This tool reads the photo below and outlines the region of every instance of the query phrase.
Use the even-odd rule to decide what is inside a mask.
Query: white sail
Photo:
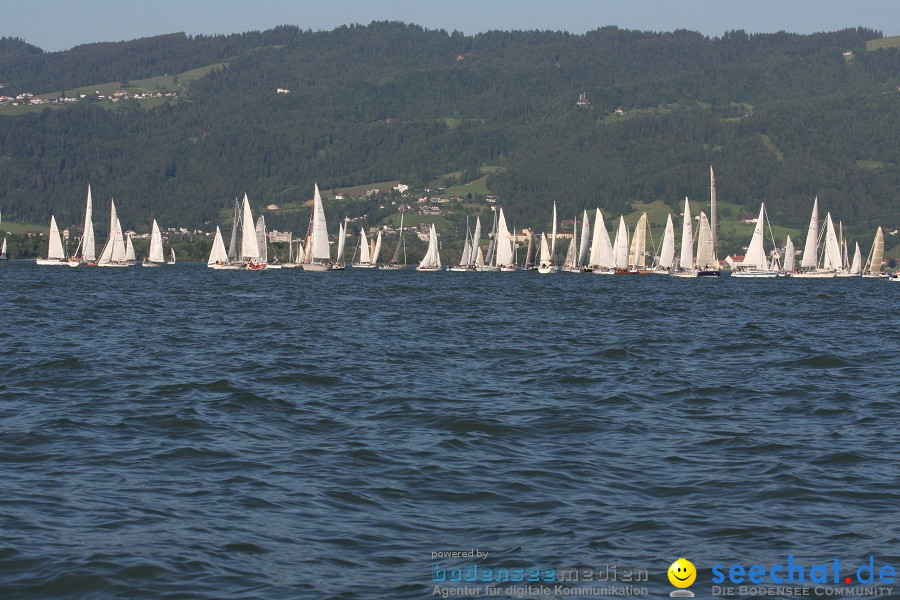
[[[314,260],[328,260],[330,257],[330,250],[328,242],[327,226],[321,196],[317,184],[315,184],[313,213],[312,224],[312,232],[310,240],[311,251],[311,258]]]
[[[111,200],[110,219],[109,236],[98,260],[98,264],[107,264],[124,259],[124,244],[122,245],[121,254],[118,250],[119,237],[121,234],[116,208],[113,200]]]
[[[827,269],[841,270],[842,266],[842,259],[840,247],[836,234],[836,231],[829,211],[826,215],[825,249],[823,261],[823,267]]]
[[[479,246],[477,249],[475,261],[474,263],[479,269],[485,265],[484,256],[482,250]]]
[[[577,217],[573,225],[573,233],[563,264],[563,270],[567,271],[576,269],[579,265],[577,263],[577,248],[578,244],[577,235]]]
[[[382,232],[380,228],[379,229],[378,234],[375,242],[375,246],[371,258],[372,263],[377,264],[382,242]]]
[[[236,261],[238,260],[238,229],[240,222],[240,205],[235,197],[235,201],[233,213],[233,222],[229,246],[228,249],[228,256],[229,260]],[[160,256],[162,256],[162,247],[160,241]],[[162,262],[162,257],[159,262]]]
[[[669,213],[667,220],[662,241],[658,266],[667,269],[672,268],[674,261],[675,240],[674,237],[674,227],[671,215]]]
[[[795,254],[795,249],[792,240],[788,234],[786,241],[785,248],[785,252],[784,271],[787,273],[792,273],[794,268]]]
[[[580,266],[584,266],[588,257],[588,253],[590,233],[590,225],[587,210],[584,210],[578,258],[577,262]]]
[[[350,218],[345,218],[345,220],[339,224],[338,245],[337,244],[336,262],[339,264],[343,264],[344,260],[344,254],[346,234],[346,228]]]
[[[629,241],[627,228],[624,221],[624,217],[620,215],[620,220],[618,229],[615,237],[614,256],[616,268],[625,269],[628,267],[629,255]]]
[[[89,184],[88,188],[83,233],[81,244],[82,248],[82,260],[88,262],[92,262],[96,260],[96,247],[95,236],[92,221],[92,204],[91,189]]]
[[[696,261],[698,269],[719,269],[715,259],[710,225],[705,212],[701,211],[700,216],[700,224],[698,236],[697,258]]]
[[[497,265],[506,266],[514,264],[511,239],[504,213],[502,207],[499,210],[499,218],[497,234]]]
[[[65,258],[65,255],[59,230],[54,216],[51,216],[49,241],[48,248],[48,259],[55,259],[60,260]]]
[[[360,232],[360,261],[358,261],[362,264],[369,264],[371,261],[370,250],[369,245],[365,231],[365,227],[363,226]]]
[[[768,270],[768,263],[765,255],[764,244],[764,224],[765,212],[764,203],[762,203],[758,219],[749,245],[741,266],[763,270]]]
[[[550,252],[550,261],[551,265],[555,257],[555,251],[557,231],[557,209],[555,200],[553,204],[552,228],[552,232]]]
[[[882,227],[878,227],[871,252],[870,258],[867,262],[865,272],[870,273],[880,273],[882,266],[884,250],[884,241]]]
[[[692,222],[689,205],[689,200],[685,196],[685,204],[683,216],[683,224],[681,241],[680,258],[679,265],[681,269],[688,270],[693,269],[693,250],[692,227]]]
[[[476,217],[475,222],[475,230],[472,234],[472,250],[471,259],[468,264],[472,264],[475,260],[476,249],[481,253],[481,246],[478,245],[481,244],[481,217]],[[484,260],[482,260],[481,264],[484,265]]]
[[[8,260],[7,251],[7,240],[4,236],[3,242],[2,240],[2,245],[0,245],[0,259],[4,260]]]
[[[592,266],[599,266],[601,247],[601,227],[605,228],[601,211],[597,207],[595,215],[594,227],[588,259],[588,264]]]
[[[435,226],[432,224],[430,229],[428,250],[419,265],[419,269],[435,269],[441,266],[437,240],[437,235]]]
[[[175,264],[176,262],[175,254],[174,252],[174,248],[170,247],[170,259],[169,264]]]
[[[803,268],[816,268],[818,259],[817,254],[818,230],[818,202],[816,197],[814,201],[814,206],[812,212],[800,266]]]
[[[131,234],[126,235],[125,248],[125,253],[124,260],[134,262],[136,259]]]
[[[217,225],[213,245],[208,260],[208,265],[227,263],[228,258],[221,232]],[[149,260],[153,262],[163,262],[161,243],[158,251],[159,257],[154,259],[153,248],[151,248],[151,254]],[[158,228],[155,219],[153,223],[154,231],[158,234]],[[153,240],[151,237],[151,247],[153,244]]]
[[[858,242],[855,245],[855,249],[849,272],[852,274],[857,275],[861,273],[862,269],[860,248]]]
[[[635,227],[635,232],[633,237],[629,254],[628,264],[632,267],[641,268],[645,267],[647,217],[646,213],[643,213]]]
[[[260,262],[267,263],[267,251],[268,247],[267,242],[265,220],[263,215],[260,215],[257,220],[255,231]]]
[[[154,218],[152,225],[150,245],[148,260],[151,262],[162,263],[165,261],[163,253],[163,246],[160,229],[159,228],[156,220]],[[221,238],[221,232],[217,233]],[[217,232],[219,231],[217,226]]]
[[[252,214],[246,192],[243,199],[242,212],[242,218],[240,256],[241,261],[259,259],[260,255],[256,233],[254,228]]]
[[[539,260],[541,264],[546,265],[550,263],[550,251],[549,246],[547,240],[546,234],[542,234],[541,239]]]
[[[467,226],[466,236],[464,244],[464,247],[459,264],[459,266],[465,266],[469,265],[472,260],[473,250],[472,249],[470,232]]]

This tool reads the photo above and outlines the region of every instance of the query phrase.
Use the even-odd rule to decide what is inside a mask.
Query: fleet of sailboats
[[[647,240],[653,245],[647,212],[640,215],[631,236],[621,215],[612,241],[600,208],[596,208],[592,235],[589,215],[586,209],[573,222],[571,238],[564,261],[558,266],[554,258],[558,231],[557,205],[553,201],[551,233],[523,232],[528,247],[522,268],[545,274],[564,272],[592,272],[596,274],[661,274],[676,277],[718,276],[721,271],[717,249],[717,216],[715,175],[710,167],[710,219],[703,210],[695,220],[692,216],[689,198],[684,199],[680,252],[676,255],[676,239],[672,214],[667,215],[660,246],[648,253]],[[781,255],[772,235],[766,205],[762,202],[745,256],[727,260],[736,279],[788,277],[805,278],[856,277],[887,278],[881,267],[884,259],[884,232],[879,226],[864,268],[859,242],[852,243],[845,236],[842,222],[836,227],[830,212],[820,221],[818,199],[815,197],[799,268],[795,269],[796,254],[792,239],[787,235]],[[75,252],[68,256],[55,216],[51,215],[46,258],[35,259],[38,265],[125,267],[136,263],[132,234],[123,232],[115,202],[111,199],[108,237],[98,258],[95,254],[92,191],[88,185],[82,231]],[[248,197],[245,193],[241,203],[236,200],[230,245],[227,251],[221,229],[217,226],[207,265],[212,269],[259,270],[282,268],[275,257],[269,262],[265,219],[262,215],[254,222]],[[481,245],[481,219],[477,216],[473,232],[466,221],[466,232],[460,261],[450,271],[512,271],[518,269],[516,231],[510,232],[503,207],[492,207],[494,219],[486,256]],[[344,269],[344,250],[349,218],[339,223],[336,257],[332,262],[322,198],[316,183],[305,246],[298,240],[295,255],[293,238],[289,242],[289,259],[285,267],[301,266],[304,270],[317,272]],[[363,227],[359,234],[359,261],[352,264],[357,268],[379,268],[378,258],[382,243],[382,229],[370,240]],[[428,229],[428,249],[415,270],[430,272],[443,270],[437,230],[433,222]],[[160,229],[155,218],[152,222],[149,252],[142,266],[155,267],[166,263]],[[399,235],[391,261],[379,267],[385,270],[398,270],[406,267],[406,251],[403,231],[404,215],[401,210]],[[773,249],[766,251],[765,234],[767,227]],[[170,248],[170,264],[175,264],[174,249]]]

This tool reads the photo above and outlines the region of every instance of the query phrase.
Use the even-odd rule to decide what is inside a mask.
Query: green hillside
[[[392,219],[399,205],[423,196],[461,197],[467,202],[440,214],[448,239],[463,234],[466,215],[491,214],[481,196],[494,194],[515,226],[547,229],[553,200],[566,218],[598,205],[609,215],[628,214],[645,205],[678,215],[684,196],[701,202],[708,197],[708,165],[715,166],[720,200],[738,216],[756,213],[764,200],[776,227],[803,230],[814,196],[853,235],[867,240],[879,224],[894,230],[900,217],[900,101],[900,48],[875,30],[853,29],[812,35],[727,33],[713,39],[690,31],[651,33],[605,27],[580,35],[557,32],[489,32],[472,36],[398,23],[382,22],[318,32],[291,27],[223,36],[168,35],[119,43],[88,44],[65,52],[44,53],[20,40],[0,41],[4,96],[29,92],[46,99],[89,94],[83,101],[47,106],[0,107],[0,209],[11,221],[44,223],[53,212],[61,224],[80,223],[87,184],[94,188],[95,220],[102,224],[110,196],[115,198],[124,227],[146,231],[153,217],[163,224],[208,230],[228,222],[233,199],[247,192],[255,210],[275,203],[280,209],[266,212],[270,228],[305,232],[314,181],[323,189],[328,215],[362,217],[371,226]],[[102,102],[92,92],[173,91],[178,97]],[[352,197],[376,186],[372,182],[411,185],[408,197],[390,192],[372,198]],[[724,245],[738,249],[747,231],[723,226]],[[350,190],[341,201],[330,200],[337,190]],[[590,105],[575,105],[582,92]]]

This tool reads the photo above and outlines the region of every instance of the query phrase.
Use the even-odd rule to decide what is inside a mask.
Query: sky
[[[740,3],[734,0],[316,0],[207,0],[42,0],[33,2],[25,0],[4,3],[0,25],[0,36],[18,37],[47,51],[65,50],[79,44],[103,41],[119,41],[175,32],[194,34],[219,34],[268,29],[284,23],[320,31],[351,23],[367,24],[374,20],[388,20],[419,24],[430,29],[458,30],[468,34],[495,29],[550,29],[580,33],[608,25],[651,31],[694,30],[713,37],[737,28],[751,33],[785,31],[805,34],[861,26],[882,31],[886,36],[900,35],[900,0],[746,0]]]

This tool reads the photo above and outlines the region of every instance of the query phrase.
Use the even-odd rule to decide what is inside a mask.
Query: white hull
[[[558,268],[554,265],[547,266],[539,266],[537,270],[541,274],[554,274],[558,272]]]
[[[298,268],[302,265],[295,263],[285,263],[281,265],[281,268],[287,269],[291,269]]]
[[[404,270],[406,267],[406,265],[397,265],[387,264],[389,265],[384,265],[380,268],[383,270]]]
[[[849,277],[861,277],[861,273],[859,273],[840,272],[836,274],[836,277],[848,278]]]
[[[837,274],[833,271],[808,271],[806,272],[797,272],[792,274],[792,278],[834,278]]]
[[[69,260],[61,259],[40,259],[36,259],[36,264],[42,266],[70,266]],[[78,262],[73,264],[77,266]]]
[[[867,273],[862,275],[863,278],[878,279],[884,279],[888,277],[888,274],[884,273],[879,274],[871,273]]]
[[[676,271],[669,274],[673,277],[686,278],[697,278],[697,271]]]
[[[888,279],[892,282],[900,282],[900,275],[894,274],[896,275],[893,275]]]
[[[606,268],[598,267],[593,269],[592,273],[596,275],[615,275],[615,269]]]
[[[438,272],[442,270],[442,267],[438,266],[432,267],[428,267],[418,266],[415,270],[422,272]]]
[[[150,268],[151,267],[159,267],[161,263],[146,261],[141,263],[141,266]]]
[[[484,265],[480,267],[476,270],[483,272],[498,272],[501,270],[500,267],[495,266],[491,265]]]
[[[208,265],[208,267],[217,270],[244,270],[245,265],[241,263],[235,263],[231,264],[216,264]]]
[[[449,268],[448,271],[451,272],[474,272],[478,270],[475,266],[461,266],[457,265]]]
[[[331,264],[315,263],[303,263],[302,267],[304,271],[317,272],[323,272],[331,270]]]
[[[126,268],[130,266],[127,262],[110,262],[106,263],[99,263],[96,265],[100,267],[115,268]]]
[[[499,269],[502,272],[513,272],[517,270],[517,266],[515,265],[501,265]]]
[[[373,263],[354,263],[350,265],[352,268],[369,269],[374,269],[378,267]]]
[[[733,271],[731,276],[737,278],[773,278],[781,276],[778,271]]]

